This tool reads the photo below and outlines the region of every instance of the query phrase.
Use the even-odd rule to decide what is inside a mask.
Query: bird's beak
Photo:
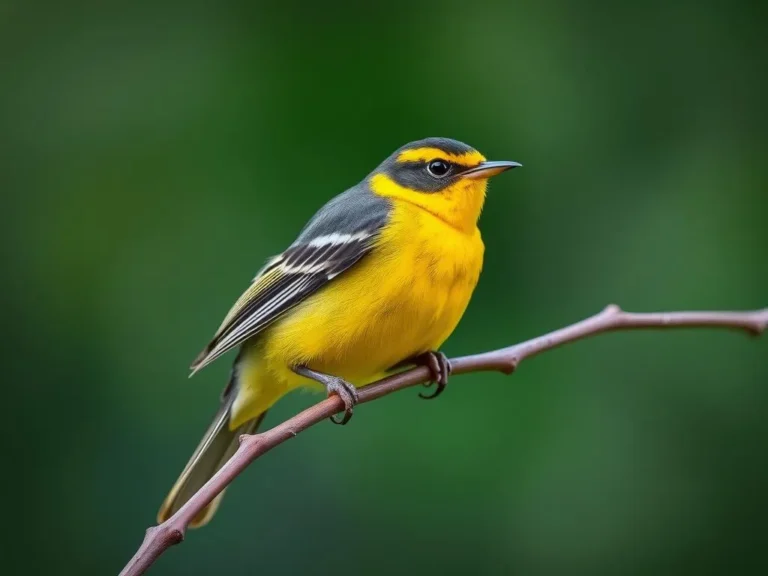
[[[523,166],[519,163],[510,161],[486,161],[461,173],[461,177],[471,179],[486,179],[499,174],[510,169]]]

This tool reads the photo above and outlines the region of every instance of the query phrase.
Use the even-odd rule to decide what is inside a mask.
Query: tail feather
[[[198,446],[160,508],[157,518],[158,523],[162,523],[180,509],[223,465],[238,449],[240,435],[254,433],[266,414],[266,412],[255,418],[244,423],[235,429],[230,431],[230,410],[236,396],[236,386],[228,386],[217,413]],[[189,524],[190,529],[200,527],[208,523],[216,511],[224,494],[224,490],[200,512]]]

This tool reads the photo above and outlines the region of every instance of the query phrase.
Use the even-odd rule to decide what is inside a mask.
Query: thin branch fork
[[[576,323],[533,339],[498,350],[455,358],[450,361],[453,375],[484,371],[499,371],[510,375],[523,360],[571,342],[609,331],[659,328],[724,328],[743,331],[756,336],[762,333],[768,324],[768,308],[745,312],[691,312],[639,313],[625,312],[615,305],[610,305],[599,313]],[[149,528],[139,549],[121,572],[119,576],[136,576],[144,573],[167,548],[183,541],[188,523],[250,464],[262,455],[308,428],[342,411],[344,407],[340,398],[334,394],[269,430],[258,434],[241,436],[239,449],[225,465],[186,503],[173,516],[163,523]],[[359,403],[372,401],[399,390],[429,381],[430,373],[426,367],[418,367],[383,379],[359,390]]]

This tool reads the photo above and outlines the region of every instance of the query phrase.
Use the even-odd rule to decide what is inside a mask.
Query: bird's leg
[[[339,396],[344,403],[345,409],[344,416],[338,421],[335,416],[331,417],[331,421],[336,424],[346,425],[353,415],[353,407],[358,403],[358,393],[356,388],[350,383],[339,377],[334,376],[315,371],[304,366],[291,367],[295,373],[320,383],[326,388],[328,395],[335,394]]]
[[[450,362],[443,352],[437,351],[429,351],[399,363],[393,368],[397,368],[408,365],[426,366],[431,371],[432,380],[424,384],[425,387],[430,387],[433,383],[437,385],[434,392],[430,394],[419,393],[420,397],[426,399],[432,399],[441,394],[446,387],[451,370]]]

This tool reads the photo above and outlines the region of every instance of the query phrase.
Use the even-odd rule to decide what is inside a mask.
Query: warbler
[[[157,514],[160,523],[177,511],[237,450],[239,435],[254,432],[269,408],[286,393],[302,386],[320,387],[342,398],[345,408],[342,424],[351,418],[359,386],[374,382],[398,366],[428,365],[436,385],[432,398],[444,389],[451,367],[439,348],[459,323],[479,279],[485,249],[477,223],[485,201],[488,178],[521,164],[509,161],[489,161],[475,149],[456,140],[430,137],[400,147],[359,183],[323,205],[285,252],[268,260],[230,310],[213,337],[191,366],[193,374],[233,348],[240,346],[216,416]],[[189,525],[196,528],[209,522],[220,503],[222,492]]]

